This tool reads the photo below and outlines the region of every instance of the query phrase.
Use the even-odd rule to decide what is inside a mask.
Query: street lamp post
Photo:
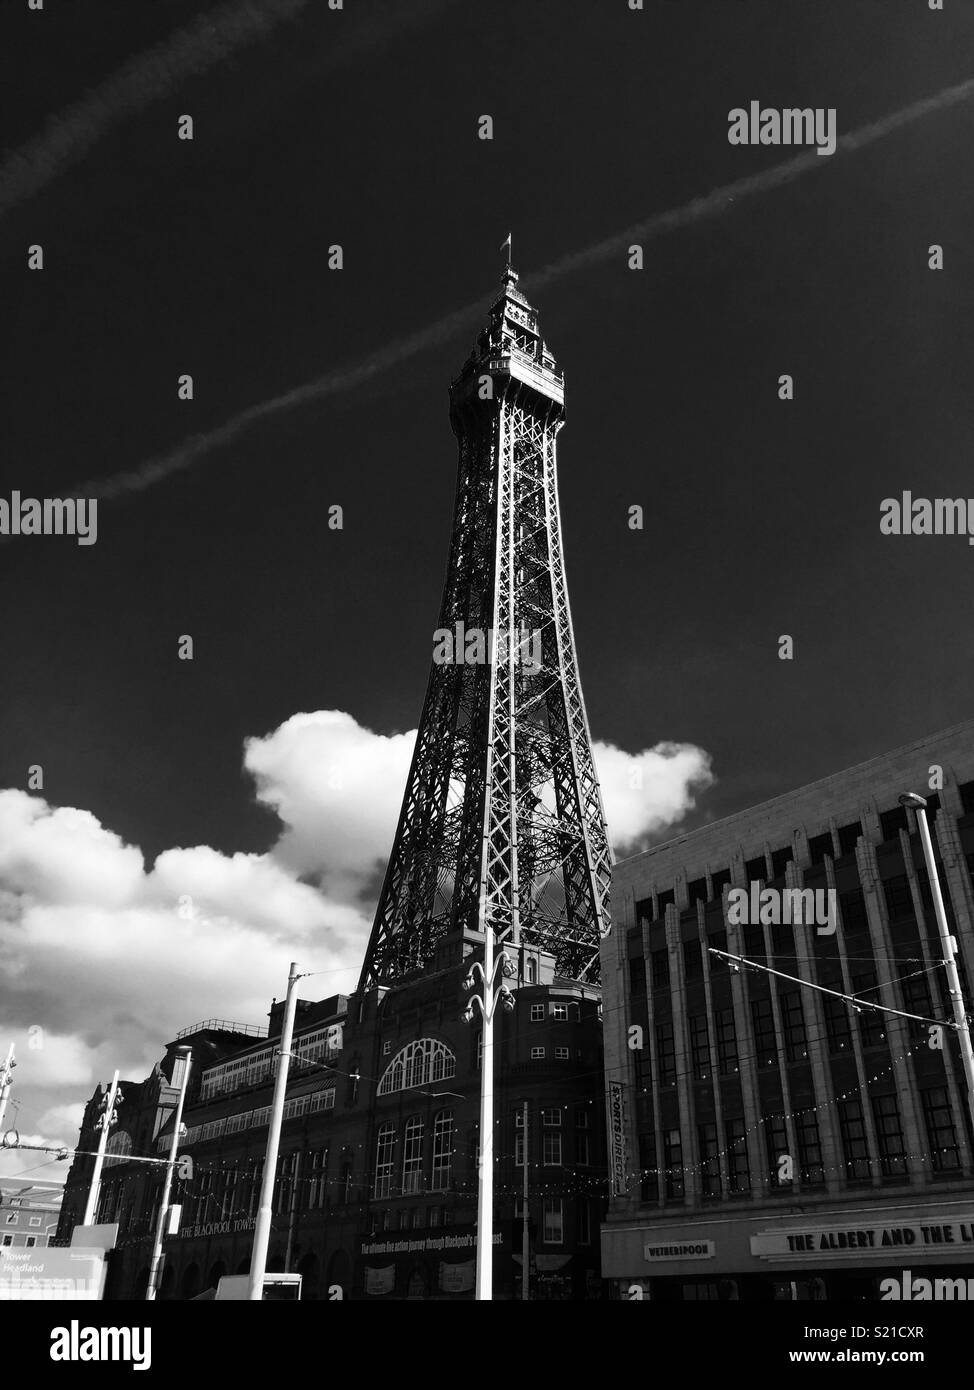
[[[899,796],[900,803],[915,810],[928,873],[947,975],[948,987],[967,1085],[972,1122],[974,1124],[974,1056],[968,1019],[955,960],[956,944],[949,930],[937,867],[935,862],[932,841],[926,815],[926,799],[915,792]]]
[[[514,1009],[514,997],[507,985],[502,983],[498,987],[498,979],[510,962],[507,953],[502,951],[495,961],[493,928],[489,920],[485,920],[484,963],[474,962],[463,986],[471,990],[480,982],[483,992],[472,995],[462,1017],[467,1022],[472,1022],[478,1006],[483,1018],[483,1041],[481,1065],[480,1154],[478,1173],[478,1204],[475,1300],[492,1300],[493,1240],[493,1079],[493,1023],[497,1004],[502,1003],[506,1011]]]
[[[93,1224],[100,1188],[101,1176],[107,1145],[109,1128],[116,1119],[115,1109],[118,1099],[119,1071],[115,1070],[109,1091],[106,1096],[103,1112],[99,1123],[101,1131],[82,1223],[85,1227]]]
[[[12,1071],[17,1065],[14,1059],[15,1045],[11,1043],[4,1063],[0,1065],[0,1135],[2,1135],[2,1126],[12,1082]]]
[[[184,1065],[172,1132],[169,1157],[167,1161],[158,1215],[146,1292],[146,1301],[156,1300],[162,1269],[162,1248],[166,1219],[178,1149],[181,1136],[182,1118],[193,1051],[188,1045],[176,1049],[175,1056],[184,1060]]]
[[[263,1294],[263,1285],[269,1242],[276,1171],[286,1092],[293,1028],[297,1002],[296,987],[301,976],[296,963],[291,962],[278,1055],[279,1059],[273,1095],[258,1214],[256,1220],[249,1275],[248,1300],[261,1301]]]

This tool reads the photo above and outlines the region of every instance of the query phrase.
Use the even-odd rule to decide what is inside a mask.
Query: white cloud
[[[695,805],[694,795],[714,784],[710,755],[696,745],[685,743],[662,742],[637,754],[630,754],[609,743],[594,742],[593,753],[602,790],[604,808],[611,842],[618,853],[630,853],[645,847],[649,839],[667,827],[678,823]]]
[[[282,996],[290,959],[316,974],[306,987],[311,998],[354,989],[370,929],[374,881],[390,850],[416,734],[374,734],[340,711],[298,714],[265,736],[246,740],[243,764],[255,780],[258,799],[280,818],[280,836],[268,854],[223,854],[208,846],[169,849],[147,871],[142,854],[82,809],[52,806],[19,790],[0,791],[0,988],[4,1002],[0,1046],[16,1041],[18,1063],[13,1094],[21,1103],[20,1119],[34,1131],[58,1134],[55,1142],[74,1142],[81,1102],[118,1067],[126,1080],[143,1080],[179,1029],[212,1016],[263,1024],[272,995]],[[712,782],[709,755],[693,745],[663,743],[633,756],[607,743],[594,746],[614,847],[632,849],[687,813],[697,792]]]
[[[266,737],[245,740],[245,768],[255,777],[258,799],[274,810],[285,826],[274,855],[299,873],[317,876],[339,898],[353,897],[389,855],[407,778],[416,732],[387,736],[372,733],[343,712],[331,710],[295,715]]]

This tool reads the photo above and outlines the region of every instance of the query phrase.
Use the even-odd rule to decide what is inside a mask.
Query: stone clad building
[[[667,842],[614,867],[614,927],[603,948],[612,1199],[602,1238],[604,1273],[624,1296],[676,1299],[879,1297],[880,1280],[909,1266],[917,1276],[974,1274],[974,1173],[969,1103],[955,1029],[935,1025],[952,1017],[931,895],[914,813],[897,802],[910,789],[929,797],[928,811],[966,1000],[974,977],[974,722],[969,722]],[[780,921],[772,901],[790,888],[834,894],[834,926]],[[742,956],[779,974],[735,965],[711,950]],[[770,886],[763,922],[749,907]],[[748,910],[731,909],[733,889],[745,889]],[[924,1022],[868,1008],[869,1000]]]

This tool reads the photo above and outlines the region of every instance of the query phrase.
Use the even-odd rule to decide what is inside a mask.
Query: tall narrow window
[[[452,1166],[452,1158],[454,1143],[454,1128],[452,1111],[443,1110],[436,1113],[433,1125],[433,1145],[431,1191],[446,1191],[450,1186]]]
[[[394,1154],[395,1132],[392,1124],[385,1124],[379,1129],[377,1138],[374,1195],[375,1199],[387,1199],[391,1193],[394,1164]]]
[[[657,1057],[660,1083],[664,1085],[674,1084],[676,1080],[676,1067],[674,1033],[672,1020],[657,1025],[656,1030]]]
[[[838,1103],[840,1131],[845,1160],[845,1171],[847,1180],[854,1183],[868,1180],[870,1176],[870,1168],[868,1146],[860,1097],[853,1097]]]
[[[955,1170],[960,1167],[959,1148],[948,1093],[946,1087],[933,1087],[922,1092],[924,1116],[931,1153],[934,1172],[945,1172]]]
[[[682,1199],[684,1195],[684,1178],[682,1158],[682,1145],[680,1131],[676,1128],[664,1132],[665,1195],[667,1199]]]
[[[731,1194],[740,1195],[750,1191],[750,1181],[744,1119],[739,1117],[730,1119],[726,1122],[728,1183]]]
[[[689,1020],[692,1064],[694,1078],[698,1080],[708,1080],[711,1073],[711,1063],[707,1021],[706,1014],[690,1015]]]
[[[775,1064],[777,1060],[777,1041],[772,1006],[770,998],[755,999],[751,1005],[755,1044],[756,1060],[761,1067]]]
[[[414,1195],[422,1191],[423,1147],[424,1123],[420,1116],[413,1116],[406,1123],[403,1154],[403,1195]]]
[[[904,1176],[907,1172],[905,1149],[897,1100],[894,1094],[872,1097],[873,1109],[879,1147],[882,1172],[885,1177]]]
[[[724,1075],[738,1071],[738,1053],[733,1008],[725,1008],[715,1013],[715,1027],[719,1068]]]
[[[562,1244],[564,1240],[563,1200],[559,1198],[543,1198],[543,1242],[549,1244]]]
[[[715,1123],[705,1123],[698,1126],[698,1139],[701,1161],[701,1179],[702,1193],[705,1199],[715,1199],[721,1196],[721,1178],[718,1151],[717,1129]]]

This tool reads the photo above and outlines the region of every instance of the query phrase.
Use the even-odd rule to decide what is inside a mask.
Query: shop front
[[[782,1212],[766,1208],[746,1215],[702,1217],[677,1223],[612,1223],[603,1228],[604,1277],[614,1281],[621,1299],[669,1301],[816,1301],[847,1298],[869,1301],[903,1298],[966,1299],[968,1286],[974,1294],[974,1198],[961,1201],[857,1205]]]

